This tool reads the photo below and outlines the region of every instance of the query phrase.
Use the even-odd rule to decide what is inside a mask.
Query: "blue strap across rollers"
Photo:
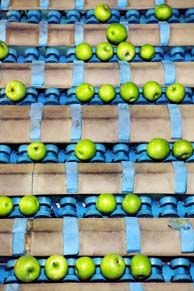
[[[70,137],[71,141],[79,141],[81,139],[82,133],[82,106],[79,104],[73,104],[71,105],[70,106],[71,114],[72,124],[71,131],[71,135]]]
[[[83,83],[84,83],[84,62],[82,61],[75,61],[73,62],[72,79],[72,86],[77,86]]]
[[[40,103],[32,103],[31,105],[30,112],[29,117],[30,115],[30,140],[33,141],[40,141],[41,139],[41,124],[43,112],[43,107],[44,105]]]
[[[155,6],[157,6],[165,3],[165,0],[155,0]]]
[[[12,235],[13,233],[12,242],[12,253],[14,256],[17,255],[24,255],[25,253],[25,234],[27,230],[28,219],[26,218],[15,218],[13,224]]]
[[[168,104],[167,106],[168,108],[170,121],[171,133],[171,139],[181,139],[182,137],[182,118],[180,108],[177,104]]]
[[[48,9],[50,4],[49,2],[51,1],[47,0],[40,0],[40,8],[43,9]]]
[[[64,255],[75,255],[79,254],[79,233],[78,222],[77,218],[73,217],[64,217],[63,220],[63,228],[64,246]]]
[[[84,34],[84,27],[83,23],[79,22],[76,22],[74,26],[74,40],[75,46],[76,46],[83,42]]]
[[[0,10],[1,8],[1,10],[5,10],[9,9],[10,4],[10,0],[1,0]]]
[[[121,162],[122,170],[122,193],[133,193],[134,188],[135,172],[134,163],[130,161],[123,161]]]
[[[48,38],[48,22],[46,21],[41,21],[39,24],[39,46],[47,46]]]
[[[17,283],[14,283],[10,284],[6,284],[5,287],[5,291],[19,291],[20,287],[21,286]]]
[[[3,19],[4,20],[0,20],[0,39],[5,42],[6,42],[6,32],[7,24],[7,20]]]
[[[81,10],[84,9],[85,1],[83,0],[74,0],[74,5],[75,9]]]
[[[182,254],[183,253],[190,253],[194,252],[194,231],[192,227],[191,223],[188,223],[188,224],[187,228],[181,228],[180,231],[181,247]]]
[[[66,177],[66,189],[67,193],[77,193],[78,191],[78,166],[77,162],[67,162],[65,163]]]
[[[172,163],[173,169],[174,167],[175,183],[174,192],[177,194],[185,194],[187,192],[187,188],[188,172],[185,163],[182,161],[173,161]]]
[[[171,228],[175,229],[180,231],[180,233],[181,249],[182,253],[187,253],[194,252],[194,231],[192,225],[189,221],[188,219],[172,218],[170,218],[168,224]]]
[[[41,61],[33,61],[31,67],[31,77],[32,87],[42,87],[44,86],[45,78],[45,62]]]
[[[126,233],[126,250],[127,254],[135,252],[135,253],[139,253],[141,248],[141,236],[139,224],[138,219],[135,217],[125,217]]]
[[[163,66],[164,70],[164,79],[165,85],[169,85],[175,83],[176,81],[176,68],[174,63],[170,61],[162,61]]]
[[[132,291],[144,291],[144,289],[142,283],[136,282],[138,283],[129,283],[129,290]]]
[[[118,0],[118,2],[117,7],[121,9],[123,8],[127,8],[128,6],[128,0]]]
[[[158,22],[160,33],[160,45],[163,46],[167,46],[169,44],[170,36],[170,24],[168,22],[162,21],[164,22]]]
[[[131,80],[131,75],[130,66],[128,62],[124,61],[119,61],[119,69],[120,83],[121,85],[127,82],[130,82]]]
[[[126,104],[118,104],[118,141],[121,142],[129,142],[130,138],[130,115],[129,106]]]

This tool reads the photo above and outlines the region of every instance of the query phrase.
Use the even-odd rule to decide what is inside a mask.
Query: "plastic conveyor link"
[[[105,145],[100,143],[96,143],[96,153],[93,158],[90,159],[89,162],[94,163],[100,162],[101,163],[118,163],[126,161],[135,162],[155,162],[147,154],[146,147],[147,149],[147,143],[140,144],[136,145],[137,144],[132,145],[124,143],[119,143],[112,145]],[[77,162],[83,162],[79,160],[75,154],[76,143],[67,144],[63,147],[55,144],[49,144],[45,143],[46,149],[46,156],[39,163],[54,163]],[[27,152],[29,144],[24,144],[20,145],[17,149],[12,149],[9,145],[0,144],[0,163],[5,164],[12,164],[33,163],[33,160],[29,157]],[[173,142],[169,144],[171,150],[169,156],[163,160],[164,163],[179,162],[179,161],[172,153]],[[185,162],[194,162],[194,152],[190,157],[185,160]],[[194,143],[192,143],[193,149],[194,147]]]
[[[61,47],[57,48],[58,47],[46,47],[46,40],[44,40],[45,45],[39,48],[37,47],[10,47],[8,56],[1,62],[6,63],[30,63],[34,61],[42,61],[46,63],[70,63],[76,61],[77,59],[75,55],[75,47],[68,47],[65,51],[65,49]],[[181,46],[173,47],[161,46],[155,46],[155,55],[151,62],[160,62],[164,60],[174,62],[190,62],[194,61],[194,47],[187,47]],[[98,63],[102,61],[97,57],[96,52],[96,47],[92,47],[93,53],[91,59],[87,62],[93,63],[97,62]],[[141,62],[143,61],[140,55],[140,47],[136,46],[136,55],[131,62]],[[113,57],[108,60],[108,62],[118,62],[119,60],[116,54],[116,47],[114,47],[114,53]],[[44,42],[41,41],[40,44]]]
[[[68,89],[60,89],[52,87],[47,89],[41,88],[28,87],[26,95],[22,101],[16,102],[11,101],[6,95],[5,88],[0,89],[0,105],[29,105],[35,103],[41,103],[44,105],[69,105],[73,104],[90,105],[109,105],[128,104],[125,100],[121,98],[120,93],[120,87],[115,87],[115,93],[116,91],[115,98],[111,102],[107,103],[101,100],[98,93],[99,91],[99,87],[94,87],[94,95],[89,102],[82,102],[77,98],[76,93],[76,87],[72,87]],[[166,87],[162,87],[162,94],[160,98],[153,102],[148,101],[143,94],[143,88],[139,86],[139,96],[137,100],[132,104],[139,105],[158,104],[170,104],[170,103],[166,96]],[[181,104],[194,104],[194,93],[193,88],[185,87],[185,96]]]
[[[12,10],[2,10],[0,19],[5,19],[11,22],[36,23],[46,20],[49,24],[72,24],[76,22],[81,22],[85,24],[98,24],[99,22],[94,15],[94,9],[86,10],[73,9],[71,10],[58,11],[56,10],[30,10],[26,11]],[[130,9],[123,10],[117,9],[111,9],[112,15],[107,23],[111,23],[120,22],[124,21],[133,24],[141,24],[156,23],[159,21],[155,16],[154,7],[146,10]],[[168,21],[170,23],[190,23],[194,22],[194,8],[184,9],[179,9],[173,8],[172,15]]]
[[[150,276],[144,282],[185,282],[193,282],[193,269],[194,263],[192,258],[179,258],[171,259],[168,261],[157,257],[151,257],[150,259],[152,268],[152,272]],[[10,284],[19,283],[14,273],[14,266],[16,259],[8,261],[5,265],[1,267],[0,271],[1,271],[0,277],[3,283],[12,283]],[[61,282],[76,282],[80,280],[76,275],[74,271],[75,261],[76,263],[76,257],[67,257],[68,269],[67,275],[63,278]],[[100,265],[103,257],[92,257],[95,264],[96,270],[95,274],[91,277],[90,282],[104,282],[108,281],[102,274],[100,270]],[[126,267],[124,274],[122,276],[117,282],[122,282],[126,281],[131,282],[137,282],[131,274],[130,267],[131,257],[123,257],[125,261]],[[36,281],[37,283],[46,282],[51,282],[46,276],[44,271],[44,267],[46,259],[38,259],[41,269],[40,275]]]
[[[125,195],[121,195],[117,194],[119,195],[115,195],[116,202],[116,206],[115,210],[111,213],[106,215],[98,211],[96,207],[96,203],[98,195],[93,196],[93,195],[88,196],[78,197],[74,195],[70,196],[68,195],[60,199],[52,195],[48,196],[37,196],[40,206],[37,212],[32,216],[27,218],[48,218],[53,217],[60,218],[64,217],[87,218],[105,218],[128,217],[128,214],[123,210],[122,206],[122,202]],[[139,195],[141,202],[141,206],[137,213],[133,216],[140,218],[184,218],[182,217],[190,218],[194,218],[194,197],[193,195],[178,197],[175,195],[172,196],[167,194],[156,198],[154,196],[143,195]],[[19,208],[19,204],[22,197],[13,197],[12,200],[14,206],[12,212],[5,218],[24,218],[25,216],[20,212]]]

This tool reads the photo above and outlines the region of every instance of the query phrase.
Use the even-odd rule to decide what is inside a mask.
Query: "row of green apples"
[[[102,3],[102,4],[97,5],[94,10],[94,14],[97,20],[101,22],[106,22],[110,19],[111,15],[112,15],[110,6],[106,3]],[[155,15],[158,20],[163,21],[167,21],[172,15],[172,7],[167,4],[160,4],[155,7]]]
[[[14,272],[16,277],[22,282],[28,283],[36,281],[40,275],[41,269],[39,262],[35,257],[31,256],[22,256],[16,260],[14,267]],[[109,253],[102,258],[100,265],[100,270],[102,275],[108,280],[114,281],[119,279],[124,274],[126,267],[125,261],[123,257],[115,253]],[[65,278],[68,272],[68,263],[65,257],[61,255],[56,254],[51,256],[46,259],[44,266],[44,272],[47,278],[52,281],[59,281]],[[152,271],[150,259],[146,256],[142,254],[136,254],[131,259],[130,266],[130,270],[131,274],[134,278],[138,280],[142,280],[146,279],[150,275]],[[82,281],[88,281],[95,274],[96,268],[95,264],[92,258],[87,256],[83,257],[79,257],[76,261],[74,267],[74,272],[77,277]]]
[[[180,139],[173,143],[172,150],[168,141],[164,139],[159,137],[155,137],[147,143],[146,150],[147,154],[152,160],[157,161],[161,161],[169,156],[171,149],[173,154],[178,160],[185,160],[189,158],[193,153],[193,146],[191,142],[185,139]],[[96,145],[91,139],[85,138],[76,143],[74,151],[76,156],[78,160],[84,162],[89,161],[95,156],[96,152]],[[28,145],[27,150],[27,154],[30,159],[35,162],[39,162],[43,160],[47,153],[47,149],[45,144],[40,141],[33,141]]]
[[[5,90],[7,98],[14,102],[18,102],[25,98],[27,92],[26,87],[21,81],[17,80],[11,80],[6,86]],[[163,88],[158,82],[154,81],[148,81],[143,85],[142,92],[145,99],[149,102],[154,102],[158,100],[162,96],[163,92]],[[140,91],[137,85],[133,82],[126,82],[120,86],[119,91],[120,96],[125,102],[129,103],[133,103],[137,101],[140,95]],[[178,83],[173,83],[166,87],[165,95],[170,103],[179,104],[184,100],[185,96],[185,88],[182,84]],[[95,93],[95,89],[93,85],[89,83],[82,83],[75,88],[75,94],[78,100],[82,102],[88,102],[94,97]],[[98,94],[99,97],[103,102],[108,103],[112,101],[116,96],[116,88],[109,84],[104,84],[99,87]]]
[[[119,60],[132,61],[136,54],[136,49],[134,45],[130,42],[126,41],[122,41],[122,40],[127,38],[127,31],[125,27],[121,24],[117,23],[118,24],[111,24],[107,29],[107,39],[111,41],[110,35],[114,33],[113,32],[118,34],[118,41],[119,43],[116,50],[116,54]],[[96,46],[96,50],[95,52],[97,57],[103,62],[108,61],[113,57],[114,53],[114,49],[113,45],[109,42],[101,42]],[[91,59],[93,55],[93,50],[89,43],[84,42],[79,44],[75,48],[75,57],[79,60],[87,61]],[[150,44],[145,44],[140,47],[140,51],[139,53],[141,58],[146,61],[150,61],[154,58],[155,54],[155,47]],[[4,60],[8,56],[9,52],[9,48],[6,43],[0,40],[0,60]],[[119,39],[121,40],[120,43]],[[116,45],[116,40],[115,43]],[[123,37],[122,36],[123,33]]]
[[[169,156],[171,150],[169,142],[165,139],[157,137],[149,141],[146,147],[147,154],[152,160],[157,161],[161,161]],[[91,140],[86,138],[81,140],[76,144],[75,149],[75,155],[79,160],[84,162],[91,160],[95,156],[96,152],[96,144]],[[189,158],[193,153],[193,146],[191,142],[185,139],[180,139],[173,143],[172,148],[172,154],[179,160],[185,160]],[[41,161],[46,155],[46,145],[39,141],[34,141],[28,145],[27,152],[28,156],[32,161],[37,162]]]
[[[38,211],[40,207],[40,204],[38,198],[34,195],[26,195],[22,197],[21,198],[19,202],[19,210],[23,216],[28,217],[34,216]],[[110,214],[116,209],[117,205],[116,199],[114,195],[110,193],[103,193],[98,196],[98,197],[96,201],[96,209],[103,214],[108,215]],[[136,215],[141,206],[141,199],[136,195],[131,193],[127,193],[123,198],[122,203],[122,208],[128,216],[129,215]],[[9,215],[12,211],[14,206],[13,202],[11,198],[7,196],[0,196],[0,218],[5,218],[9,216]]]
[[[5,90],[7,98],[14,102],[18,102],[25,98],[27,92],[26,87],[21,81],[17,80],[11,80],[6,86]],[[120,96],[125,102],[129,103],[133,103],[137,101],[140,95],[140,90],[137,85],[133,82],[126,82],[120,86],[119,91]],[[154,81],[148,81],[143,85],[142,92],[145,99],[149,102],[154,102],[158,100],[162,96],[163,92],[163,88],[158,82]],[[179,104],[184,100],[185,96],[185,88],[182,84],[178,83],[174,83],[166,87],[165,95],[170,103]],[[95,88],[92,84],[88,83],[82,83],[75,88],[75,94],[78,100],[82,102],[88,102],[94,97],[95,93]],[[116,88],[109,84],[104,84],[99,87],[98,94],[99,98],[104,102],[107,103],[111,102],[116,96]]]

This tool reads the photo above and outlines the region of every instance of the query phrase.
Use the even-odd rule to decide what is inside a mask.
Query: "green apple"
[[[155,50],[154,46],[153,46],[150,44],[144,44],[140,49],[140,57],[144,60],[148,61],[152,60],[155,55]]]
[[[161,4],[161,5],[156,6],[155,11],[155,15],[158,20],[162,21],[166,21],[171,17],[172,13],[172,9],[169,5],[165,4]]]
[[[30,143],[27,149],[27,153],[30,159],[32,159],[34,161],[41,161],[46,155],[46,147],[42,142],[38,141],[33,141],[35,142]]]
[[[91,58],[93,54],[91,46],[87,43],[80,43],[82,44],[78,44],[75,49],[75,54],[77,59],[80,60],[87,61]]]
[[[9,49],[5,42],[4,43],[1,39],[0,41],[0,60],[1,60],[5,59],[8,55],[9,51]]]
[[[182,102],[185,96],[185,89],[183,85],[178,83],[174,83],[174,84],[169,85],[166,90],[166,96],[169,101],[173,103],[176,103],[177,104]]]
[[[22,197],[19,203],[19,209],[22,214],[26,216],[31,216],[35,214],[39,209],[40,205],[39,201],[37,197],[33,195],[27,195]]]
[[[114,53],[113,47],[112,44],[111,44],[107,42],[101,42],[103,43],[99,43],[96,48],[96,56],[102,61],[107,61],[112,58],[112,57]]]
[[[96,206],[97,210],[105,214],[109,214],[115,210],[117,205],[116,200],[114,195],[109,193],[104,193],[99,195],[96,201]]]
[[[141,206],[141,200],[137,195],[133,194],[126,194],[122,201],[122,207],[125,212],[129,215],[133,215],[137,214],[137,213]]]
[[[117,56],[120,60],[123,60],[129,62],[133,60],[136,54],[136,50],[134,45],[131,43],[127,41],[123,41],[118,44],[116,52]]]
[[[118,279],[124,274],[126,267],[125,261],[123,257],[117,254],[113,253],[109,254],[108,254],[105,256],[103,258],[100,265],[100,270],[104,277],[110,280],[116,280]]]
[[[146,256],[142,254],[138,254],[134,256],[133,257],[131,260],[130,268],[132,276],[137,280],[143,280],[150,276],[152,271],[151,263],[149,258]]]
[[[44,269],[45,273],[48,278],[49,279],[53,281],[58,281],[64,278],[66,275],[68,271],[68,265],[67,261],[64,256],[58,255],[53,255],[48,258],[47,259],[45,263]]]
[[[120,87],[120,95],[122,99],[129,103],[133,103],[138,99],[139,95],[139,90],[136,84],[132,82],[127,82],[123,84]]]
[[[193,153],[193,148],[192,143],[187,140],[182,139],[177,141],[173,144],[172,151],[173,155],[178,159],[181,160],[185,160],[189,158]]]
[[[149,157],[155,160],[163,160],[169,156],[170,152],[170,147],[168,141],[162,138],[154,138],[148,143],[147,148],[146,150]]]
[[[11,80],[7,85],[5,90],[6,92],[6,96],[12,101],[16,102],[21,100],[25,97],[26,93],[26,89],[25,85],[21,82],[17,80]]]
[[[145,98],[149,101],[155,101],[161,97],[162,93],[162,88],[160,84],[154,81],[149,81],[145,83],[143,87],[143,94]]]
[[[4,217],[9,215],[13,209],[13,205],[14,206],[11,198],[6,196],[0,196],[0,217]]]
[[[94,87],[94,86],[88,83],[83,83],[76,87],[76,97],[82,102],[86,102],[90,101],[93,97],[95,92]]]
[[[78,142],[75,148],[75,154],[78,159],[82,161],[87,161],[94,157],[96,153],[96,147],[94,143],[89,139],[82,139],[82,140]]]
[[[93,259],[89,257],[81,257],[77,259],[75,265],[75,271],[76,277],[77,275],[79,279],[84,281],[88,280],[92,277],[95,272],[96,268]]]
[[[112,101],[115,97],[116,95],[116,91],[114,87],[112,85],[108,84],[103,84],[105,85],[100,86],[98,93],[99,97],[102,101],[107,103]]]
[[[124,25],[123,25],[119,23],[113,23],[108,26],[106,30],[106,37],[109,42],[116,45],[126,40],[128,35],[127,30]]]
[[[40,265],[38,261],[35,257],[31,256],[23,256],[19,258],[18,258],[15,263],[14,268],[15,275],[19,281],[20,280],[22,282],[29,283],[34,281],[39,278],[40,272]]]
[[[108,4],[104,3],[102,3],[95,7],[94,12],[94,14],[97,20],[101,22],[107,22],[110,18],[112,14],[111,11],[111,9]]]

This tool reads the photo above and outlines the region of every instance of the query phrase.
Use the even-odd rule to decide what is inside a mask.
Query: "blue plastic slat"
[[[44,83],[45,75],[44,77],[45,71],[45,63],[42,61],[33,61],[31,67],[31,77],[32,87],[43,87]]]
[[[187,186],[188,174],[186,166],[184,162],[180,161],[174,161],[173,160],[172,165],[174,169],[175,181],[174,188],[175,188],[174,190],[176,194],[185,194],[187,191]]]
[[[5,291],[19,291],[20,289],[20,285],[17,283],[13,283],[11,284],[6,284]]]
[[[30,114],[29,112],[30,120],[30,140],[33,141],[37,141],[41,140],[41,123],[43,112],[43,107],[44,105],[40,103],[33,103],[32,105],[31,103]]]
[[[118,0],[117,7],[120,9],[129,7],[128,6],[128,0]]]
[[[1,2],[0,9],[5,10],[9,9],[10,4],[10,0],[1,0]]]
[[[12,233],[13,233],[12,244],[12,254],[15,255],[24,255],[25,253],[25,234],[27,229],[28,219],[26,218],[16,218],[15,220],[14,218]]]
[[[181,228],[180,230],[181,246],[181,251],[184,253],[189,253],[194,252],[194,231],[191,224],[189,222],[189,226],[186,228]]]
[[[119,142],[129,142],[130,138],[130,115],[129,106],[126,104],[118,104],[118,138]]]
[[[46,21],[41,21],[39,24],[39,46],[47,46],[48,36],[48,22]]]
[[[132,193],[134,189],[135,172],[134,163],[130,161],[123,161],[121,162],[122,170],[122,193]]]
[[[71,114],[72,124],[71,131],[71,135],[70,137],[71,141],[79,141],[81,139],[82,133],[82,106],[79,104],[73,104],[71,105],[70,106]]]
[[[160,45],[163,46],[167,46],[169,42],[170,38],[170,24],[167,22],[159,22],[158,25],[159,25],[160,35]]]
[[[72,86],[77,86],[83,83],[84,81],[84,62],[82,61],[75,61],[73,62],[72,79]]]
[[[160,5],[165,3],[165,0],[155,0],[155,6]]]
[[[48,9],[49,7],[50,1],[48,0],[40,0],[40,8],[43,9]]]
[[[176,68],[174,63],[170,61],[165,60],[167,61],[162,61],[163,66],[164,70],[164,77],[165,85],[169,85],[175,83],[176,81]]]
[[[76,22],[74,26],[74,42],[76,46],[81,43],[83,42],[84,31],[84,27],[83,23],[79,22]]]
[[[182,118],[180,110],[180,107],[176,104],[168,104],[167,106],[168,108],[170,121],[171,135],[171,139],[181,139],[182,137]]]
[[[4,20],[0,20],[0,39],[5,42],[6,42],[6,32],[7,24],[7,20],[3,19]]]
[[[64,255],[75,255],[79,254],[79,235],[78,222],[77,218],[73,217],[64,217],[63,220],[63,227],[64,245]]]
[[[125,217],[126,233],[126,248],[127,248],[126,252],[128,253],[135,252],[139,253],[141,248],[141,237],[139,223],[137,218],[135,217]]]
[[[142,283],[136,282],[138,283],[129,283],[129,290],[132,291],[144,291],[144,289]]]
[[[78,191],[78,166],[77,162],[67,162],[65,163],[66,177],[66,189],[67,193],[77,193]]]
[[[85,0],[74,0],[74,5],[75,9],[84,9]]]
[[[130,82],[131,78],[130,66],[128,62],[124,61],[119,61],[119,69],[120,83],[121,85],[127,82]]]

